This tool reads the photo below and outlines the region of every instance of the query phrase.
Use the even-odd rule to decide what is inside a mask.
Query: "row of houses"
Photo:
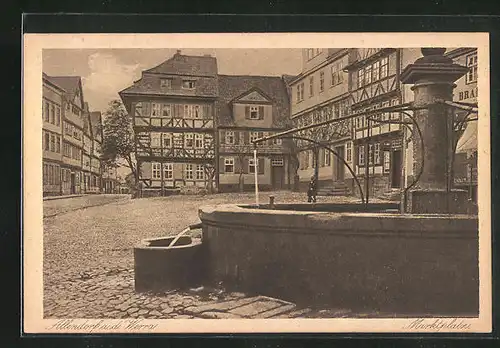
[[[141,78],[119,93],[128,112],[132,115],[136,142],[136,154],[142,187],[146,194],[157,195],[178,187],[215,187],[219,192],[253,189],[256,171],[260,190],[300,188],[304,190],[312,175],[318,176],[320,189],[335,192],[347,193],[357,191],[352,178],[355,174],[363,184],[366,174],[370,179],[370,194],[377,195],[397,192],[412,179],[412,162],[411,139],[398,122],[405,116],[398,112],[380,114],[379,119],[395,123],[375,123],[364,116],[296,134],[296,137],[312,139],[335,150],[337,156],[303,139],[291,138],[275,139],[260,143],[257,147],[258,159],[254,161],[252,140],[290,129],[333,118],[341,118],[361,111],[402,104],[412,101],[413,93],[408,86],[402,84],[399,77],[404,68],[421,56],[420,49],[368,48],[350,49],[322,49],[304,49],[302,72],[297,76],[239,76],[219,74],[216,57],[183,55],[179,50],[174,56],[157,66],[142,72]],[[477,151],[477,124],[470,121],[457,147],[455,182],[457,186],[476,187],[477,181],[474,171],[478,164],[470,160]],[[449,49],[446,54],[460,64],[469,67],[469,73],[457,82],[454,99],[463,102],[477,102],[477,53],[475,49]]]
[[[343,49],[304,49],[302,71],[290,84],[291,92],[291,118],[295,128],[330,118],[336,118],[369,110],[408,103],[414,99],[410,86],[401,84],[400,75],[404,68],[421,56],[420,49],[371,48]],[[397,193],[412,182],[414,164],[411,137],[400,122],[407,121],[406,116],[399,112],[388,112],[377,115],[384,123],[375,122],[363,116],[330,126],[302,133],[327,145],[338,153],[338,158],[324,150],[317,150],[306,142],[299,142],[299,178],[303,187],[316,170],[320,182],[319,186],[331,191],[345,190],[356,191],[353,177],[354,173],[364,187],[366,176],[370,182],[368,194],[375,195]],[[459,134],[454,169],[456,187],[470,189],[472,197],[476,195],[477,179],[477,121],[471,121]],[[457,81],[453,99],[459,102],[476,103],[478,94],[477,79],[477,50],[473,48],[447,49],[446,55],[458,64],[469,67],[469,72]],[[454,110],[458,114],[464,111]]]
[[[43,72],[42,110],[43,188],[43,196],[50,196],[107,192],[114,192],[112,188],[117,180],[115,169],[103,170],[102,162],[100,158],[103,136],[102,131],[102,117],[100,112],[90,111],[88,104],[84,99],[81,78],[77,76],[49,76]]]

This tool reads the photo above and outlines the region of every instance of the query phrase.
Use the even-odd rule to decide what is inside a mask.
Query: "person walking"
[[[316,176],[312,176],[310,180],[307,195],[308,193],[308,202],[311,203],[316,203],[317,185],[315,177]]]

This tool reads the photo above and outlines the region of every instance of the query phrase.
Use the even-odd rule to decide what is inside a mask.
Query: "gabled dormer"
[[[263,127],[270,126],[272,123],[272,115],[273,101],[268,95],[258,88],[254,87],[251,88],[231,101],[233,117],[236,125],[246,126]]]

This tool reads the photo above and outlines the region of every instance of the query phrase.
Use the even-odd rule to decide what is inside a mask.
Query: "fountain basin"
[[[188,236],[183,236],[178,239],[173,247],[169,247],[170,244],[177,236],[169,236],[169,237],[144,240],[141,245],[134,248],[135,290],[139,292],[154,291],[166,291],[176,289],[181,289],[194,286],[200,283],[204,274],[201,258],[202,254],[201,244],[201,240],[192,238]]]
[[[223,282],[227,288],[281,298],[292,302],[372,312],[377,311],[412,316],[435,315],[452,315],[477,316],[479,308],[478,241],[478,216],[425,214],[409,215],[388,212],[385,206],[370,212],[349,212],[346,207],[312,211],[302,210],[302,204],[293,210],[293,203],[266,209],[237,205],[207,206],[200,208],[199,213],[203,228],[203,244],[207,265],[207,277],[213,282]]]

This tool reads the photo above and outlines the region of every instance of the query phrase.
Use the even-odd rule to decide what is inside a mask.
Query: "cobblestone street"
[[[372,314],[354,314],[345,309],[319,310],[300,308],[288,302],[261,296],[252,297],[239,293],[223,293],[206,289],[197,289],[192,291],[155,294],[143,294],[134,292],[133,247],[143,239],[177,234],[188,225],[198,222],[198,209],[199,205],[238,202],[252,203],[254,198],[252,194],[220,194],[209,196],[177,196],[131,200],[127,195],[97,195],[54,200],[44,202],[44,318],[154,318],[158,319],[179,318],[251,318],[372,316]],[[304,200],[304,195],[288,192],[275,192],[276,202]],[[320,201],[346,201],[354,198],[321,197]],[[271,193],[262,194],[262,199],[266,199]]]

